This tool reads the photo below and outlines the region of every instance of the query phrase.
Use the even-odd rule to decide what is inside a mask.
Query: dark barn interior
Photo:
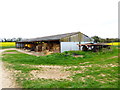
[[[56,41],[41,41],[37,42],[39,41],[29,42],[20,42],[16,44],[16,47],[22,49],[26,49],[32,51],[40,52],[45,51],[50,51],[55,53],[60,52],[60,44],[59,40],[54,40]]]

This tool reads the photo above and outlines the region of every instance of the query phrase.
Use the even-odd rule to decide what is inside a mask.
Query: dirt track
[[[3,63],[1,59],[1,57],[0,58],[0,89],[5,88],[19,88],[16,83],[14,78],[13,77],[11,72],[5,68]],[[1,53],[5,50],[0,50],[0,57],[1,55]]]

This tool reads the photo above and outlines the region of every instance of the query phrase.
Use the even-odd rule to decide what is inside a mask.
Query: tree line
[[[94,42],[97,43],[107,43],[116,42],[120,42],[120,38],[106,38],[104,39],[98,36],[94,36],[90,38],[94,39]]]
[[[2,38],[4,39],[0,39],[0,42],[17,42],[22,40],[22,38]]]

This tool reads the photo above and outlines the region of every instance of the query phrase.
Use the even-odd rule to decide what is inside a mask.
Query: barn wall
[[[79,44],[79,42],[61,42],[60,45],[61,46],[60,50],[61,52],[74,50],[79,50],[79,46],[76,44]]]
[[[16,48],[23,48],[25,44],[23,43],[16,43]]]
[[[81,48],[79,48],[79,46],[77,44],[92,43],[92,40],[87,36],[81,33],[78,33],[70,36],[65,37],[60,40],[62,42],[60,43],[61,49],[60,47],[61,52],[75,50],[81,50]]]
[[[82,35],[81,43],[82,42],[91,42],[92,40],[88,37],[84,35]]]
[[[60,40],[62,42],[91,42],[91,39],[85,35],[81,33],[79,33],[77,34],[65,37]]]

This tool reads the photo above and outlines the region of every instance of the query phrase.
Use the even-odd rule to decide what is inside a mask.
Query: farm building
[[[24,49],[22,48],[28,49],[32,51],[34,51],[41,52],[46,50],[51,51],[55,53],[57,52],[61,52],[73,50],[80,50],[79,46],[76,44],[81,44],[93,42],[93,40],[91,38],[84,34],[80,32],[75,32],[71,33],[61,34],[49,36],[44,37],[40,37],[36,38],[28,39],[17,42],[16,43],[16,48],[19,48]]]

